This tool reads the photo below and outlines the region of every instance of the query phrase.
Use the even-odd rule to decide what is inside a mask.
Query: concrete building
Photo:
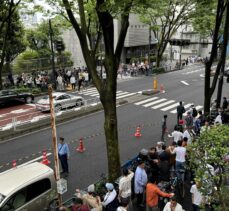
[[[138,15],[131,14],[129,19],[130,23],[127,33],[122,54],[121,58],[121,62],[126,63],[130,62],[131,58],[135,58],[136,62],[142,60],[147,60],[149,51],[149,25],[144,24],[139,21]],[[72,29],[63,32],[63,39],[65,44],[66,50],[72,53],[72,59],[74,63],[74,67],[86,66],[83,56],[79,40],[74,30]],[[114,20],[114,46],[116,46],[121,26],[119,20]],[[153,35],[151,37],[151,52],[150,50],[151,55],[155,53],[156,44],[157,42]]]
[[[186,59],[189,57],[199,57],[204,58],[209,57],[211,49],[211,46],[212,40],[210,37],[206,38],[207,37],[204,38],[198,33],[194,31],[192,26],[186,26],[188,25],[181,27],[180,27],[178,31],[176,33],[172,38],[173,39],[185,39],[190,40],[191,44],[186,46],[178,47],[180,46],[172,46],[168,45],[166,53],[168,58],[172,58],[172,60],[179,60],[181,53],[181,60]]]

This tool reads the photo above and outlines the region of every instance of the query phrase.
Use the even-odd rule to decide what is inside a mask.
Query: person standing
[[[162,130],[161,141],[164,142],[165,142],[165,134],[167,131],[167,115],[164,115],[162,121]]]
[[[76,84],[76,80],[74,75],[72,74],[70,78],[70,82],[72,87],[72,90],[75,90]]]
[[[134,186],[135,194],[137,198],[137,205],[140,207],[144,207],[143,200],[143,196],[147,182],[148,179],[147,176],[145,169],[145,164],[143,160],[140,160],[137,168],[135,172],[134,181]]]
[[[228,106],[228,102],[226,98],[226,97],[223,97],[222,109],[225,111],[225,109],[226,111]]]
[[[60,137],[59,139],[60,141],[58,145],[58,154],[61,164],[62,168],[62,172],[60,172],[66,175],[64,176],[67,176],[69,172],[68,160],[70,155],[70,153],[69,148],[67,142],[66,144],[63,137]]]
[[[171,154],[176,154],[176,159],[175,157],[176,163],[176,173],[178,178],[182,179],[183,182],[184,180],[184,172],[183,174],[179,171],[181,170],[185,170],[185,166],[186,158],[185,160],[186,152],[186,148],[182,146],[182,142],[180,139],[177,144],[179,145],[174,149],[172,148],[174,147],[170,147],[170,150]]]
[[[124,168],[123,171],[123,175],[120,180],[119,183],[119,198],[121,202],[123,200],[121,199],[126,199],[130,201],[132,192],[131,191],[131,181],[134,175],[134,173],[126,168]]]
[[[159,211],[158,203],[160,195],[162,197],[169,197],[169,198],[173,196],[175,194],[171,194],[163,192],[160,190],[156,183],[156,179],[155,177],[151,177],[146,187],[146,199],[147,211]]]
[[[63,81],[63,79],[61,75],[58,75],[57,80],[57,87],[59,91],[60,91],[64,90]]]
[[[180,101],[179,105],[177,107],[177,124],[179,124],[179,120],[182,120],[183,118],[183,113],[185,113],[185,109],[183,105],[182,106],[182,101]]]
[[[187,127],[191,128],[190,127],[192,128],[193,126],[193,115],[192,117],[190,110],[189,112],[188,110],[187,115],[185,119],[186,128]]]
[[[200,206],[203,202],[203,197],[199,190],[201,186],[200,182],[196,181],[196,184],[192,185],[191,188],[190,192],[192,195],[192,203],[193,211],[198,211],[200,210]]]

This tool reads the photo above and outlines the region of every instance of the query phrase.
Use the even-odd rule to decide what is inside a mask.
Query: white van
[[[0,173],[0,211],[38,211],[47,210],[51,202],[57,198],[56,185],[54,174],[54,171],[49,167],[40,163],[36,162],[21,167],[17,167],[5,172]]]

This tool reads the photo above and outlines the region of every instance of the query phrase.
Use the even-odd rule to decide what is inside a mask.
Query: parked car
[[[11,101],[20,101],[26,103],[32,103],[34,100],[34,96],[30,93],[26,92],[20,93],[15,90],[0,90],[0,104],[4,104],[7,103]]]
[[[41,163],[36,162],[23,166],[14,168],[0,174],[0,210],[3,211],[10,211],[8,210],[20,211],[24,210],[39,211],[48,209],[57,199],[57,186],[55,181],[54,172],[51,168]]]
[[[84,104],[84,100],[81,96],[77,96],[75,95],[62,92],[54,92],[53,95],[53,101],[55,112],[58,112],[63,109],[76,106],[80,106]],[[49,96],[44,96],[44,97],[37,101],[36,106],[37,110],[44,112],[45,111],[50,111],[49,98]]]

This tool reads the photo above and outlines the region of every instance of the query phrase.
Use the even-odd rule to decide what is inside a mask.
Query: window
[[[19,208],[29,202],[35,198],[39,196],[50,189],[51,189],[51,183],[49,179],[45,179],[38,181],[30,185],[15,193],[6,203],[2,208],[1,211],[14,210]]]

